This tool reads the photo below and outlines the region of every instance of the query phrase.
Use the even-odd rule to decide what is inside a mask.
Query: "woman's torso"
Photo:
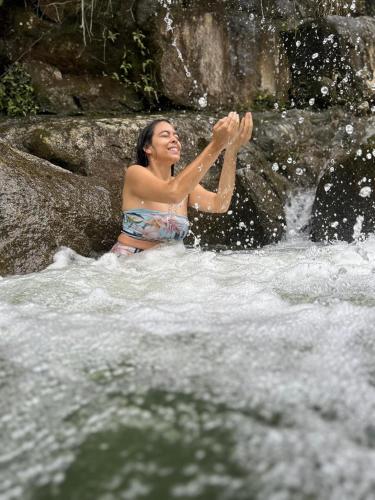
[[[137,247],[143,249],[147,249],[159,244],[164,241],[181,240],[186,235],[188,226],[187,213],[187,205],[188,197],[178,204],[168,204],[143,200],[133,195],[125,182],[123,191],[122,202],[123,219],[122,224],[122,231],[118,239],[121,244]]]

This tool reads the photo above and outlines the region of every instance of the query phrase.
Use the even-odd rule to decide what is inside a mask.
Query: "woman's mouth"
[[[175,146],[171,146],[173,147],[168,148],[169,151],[175,154],[179,154],[179,149]]]

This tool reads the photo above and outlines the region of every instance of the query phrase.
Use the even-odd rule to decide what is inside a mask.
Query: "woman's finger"
[[[222,117],[224,118],[219,119],[216,123],[213,128],[215,130],[223,124],[227,119],[227,117]]]

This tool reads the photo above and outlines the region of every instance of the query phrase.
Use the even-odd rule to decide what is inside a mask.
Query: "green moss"
[[[18,63],[14,63],[0,79],[0,111],[10,116],[24,116],[34,114],[38,111],[38,107],[36,103],[35,95],[30,76],[26,71],[22,65]]]

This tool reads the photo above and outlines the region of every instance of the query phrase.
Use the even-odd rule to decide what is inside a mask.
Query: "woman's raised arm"
[[[200,153],[198,157],[180,172],[176,177],[166,181],[159,179],[146,168],[139,165],[134,165],[128,168],[126,175],[126,181],[132,194],[142,199],[164,203],[171,203],[175,204],[180,202],[193,190],[216,160],[221,152],[228,144],[238,131],[238,113],[231,112],[228,116],[218,121],[214,126],[212,140],[204,150]]]

